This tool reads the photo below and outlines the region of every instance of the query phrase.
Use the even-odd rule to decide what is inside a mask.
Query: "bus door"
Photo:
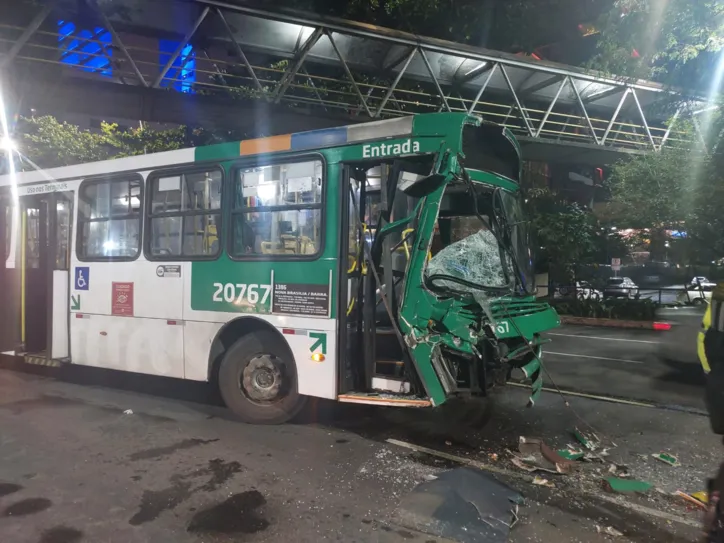
[[[29,362],[50,365],[52,361],[67,359],[69,355],[69,287],[70,281],[68,267],[71,235],[72,193],[55,193],[22,196],[20,208],[20,350]]]
[[[17,248],[17,225],[14,229],[14,209],[10,192],[0,193],[0,346],[0,353],[13,353],[18,346],[20,337],[20,316],[19,312],[20,276],[16,260]]]

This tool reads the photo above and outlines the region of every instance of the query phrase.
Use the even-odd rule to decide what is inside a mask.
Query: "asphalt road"
[[[676,322],[673,331],[634,330],[610,328],[564,325],[548,336],[552,341],[544,346],[544,364],[550,375],[544,377],[547,386],[558,386],[565,389],[607,396],[613,396],[671,406],[682,406],[703,410],[703,374],[696,358],[695,344],[697,327],[701,317],[697,314],[688,326],[679,326]]]
[[[685,543],[696,540],[699,513],[670,495],[679,488],[691,493],[702,489],[722,458],[720,439],[710,433],[707,418],[695,412],[703,408],[700,370],[695,362],[672,363],[660,355],[668,344],[661,332],[565,326],[551,334],[543,356],[553,380],[560,388],[647,401],[665,408],[636,406],[571,396],[567,404],[555,393],[544,392],[534,409],[525,409],[528,390],[510,387],[496,393],[490,422],[483,428],[468,428],[444,412],[370,408],[316,401],[296,423],[273,427],[250,426],[234,421],[209,385],[87,368],[34,368],[0,357],[0,541],[11,543],[91,543],[310,542],[329,541],[445,543],[446,539],[416,530],[401,513],[404,502],[419,484],[472,460],[526,497],[510,542],[600,542],[612,540],[595,528],[612,527],[626,534],[617,541]],[[519,436],[540,437],[553,447],[564,447],[573,441],[570,431],[575,426],[594,430],[610,453],[603,463],[583,464],[574,476],[548,475],[555,488],[531,485],[531,476],[512,465],[508,451],[517,449]],[[610,463],[626,467],[633,477],[650,482],[661,491],[638,497],[611,495],[601,489]],[[675,469],[652,459],[650,454],[663,451],[676,455],[682,465]],[[414,451],[422,446],[454,459]]]

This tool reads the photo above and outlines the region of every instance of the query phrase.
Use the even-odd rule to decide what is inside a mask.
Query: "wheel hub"
[[[282,388],[283,378],[281,363],[275,358],[269,355],[260,355],[250,361],[248,365],[244,368],[242,379],[242,386],[246,394],[251,400],[265,402],[269,402],[279,399]]]

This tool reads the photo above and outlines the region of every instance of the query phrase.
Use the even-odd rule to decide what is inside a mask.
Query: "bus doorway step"
[[[375,405],[380,405],[398,407],[407,407],[418,408],[431,407],[432,403],[427,399],[411,395],[384,393],[352,392],[338,396],[338,401],[345,403],[353,403]]]
[[[28,364],[44,366],[51,367],[61,367],[64,361],[65,360],[53,359],[48,359],[45,353],[24,353],[22,354],[24,362]]]

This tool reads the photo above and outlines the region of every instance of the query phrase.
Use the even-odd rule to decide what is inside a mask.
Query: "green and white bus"
[[[46,170],[13,172],[0,178],[0,353],[23,356],[27,362],[49,365],[73,364],[217,383],[228,408],[248,423],[283,423],[298,413],[308,397],[393,406],[434,407],[449,401],[482,399],[520,368],[533,385],[532,402],[540,391],[540,334],[560,324],[555,310],[535,299],[531,254],[521,204],[519,147],[509,132],[462,113],[438,113],[138,156]]]

